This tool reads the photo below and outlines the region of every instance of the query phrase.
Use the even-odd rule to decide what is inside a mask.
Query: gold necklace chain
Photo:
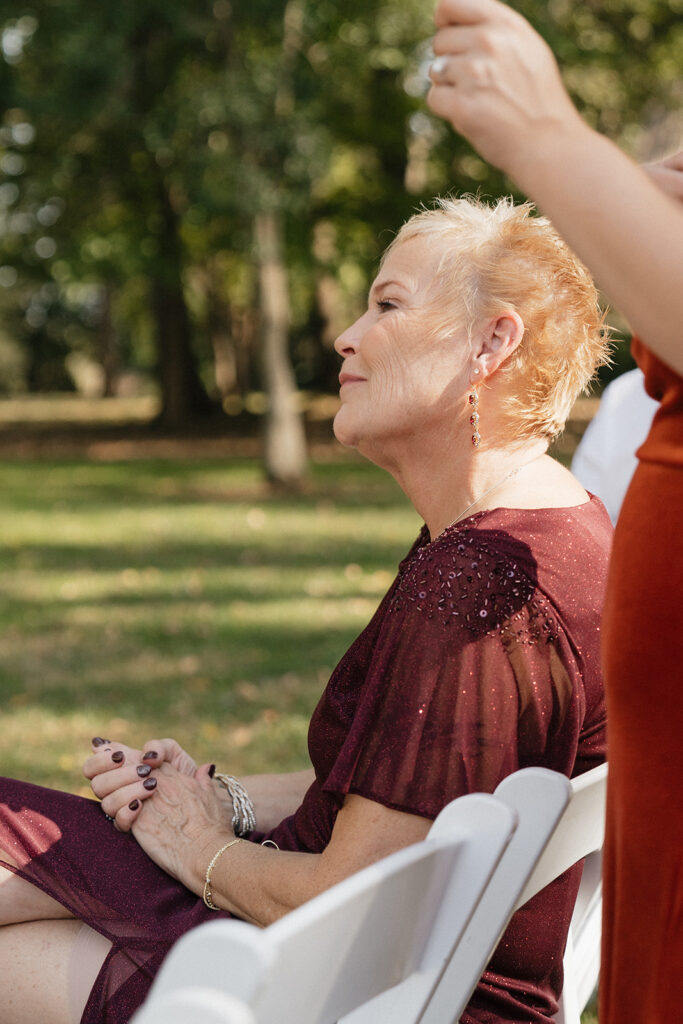
[[[536,461],[541,456],[539,455],[525,463],[516,467],[493,484],[493,485],[480,495],[460,513],[456,519],[449,523],[444,529],[445,530],[455,525],[473,508],[504,483],[519,473],[522,469]]]

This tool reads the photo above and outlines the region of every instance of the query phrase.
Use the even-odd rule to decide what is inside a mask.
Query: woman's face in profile
[[[390,457],[394,446],[432,438],[434,429],[453,435],[454,426],[463,419],[465,405],[463,398],[469,384],[469,346],[464,329],[443,337],[438,328],[447,320],[453,320],[457,311],[440,308],[438,295],[432,286],[440,258],[438,243],[431,239],[417,238],[399,244],[391,250],[371,288],[367,311],[336,340],[335,347],[343,359],[339,380],[341,405],[334,422],[335,435],[342,444],[358,448],[364,454],[381,464],[383,455]]]

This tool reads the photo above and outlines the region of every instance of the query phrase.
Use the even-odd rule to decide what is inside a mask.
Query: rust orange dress
[[[615,535],[603,625],[603,655],[608,713],[608,823],[605,858],[604,923],[599,1024],[672,1024],[683,1019],[683,379],[659,361],[639,342],[634,340],[633,352],[645,374],[648,393],[661,402],[648,438],[638,452],[639,464],[623,506]]]

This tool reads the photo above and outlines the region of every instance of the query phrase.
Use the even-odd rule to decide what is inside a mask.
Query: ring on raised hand
[[[446,82],[446,77],[445,73],[448,66],[448,58],[444,56],[439,56],[431,63],[430,68],[431,77],[440,83]]]

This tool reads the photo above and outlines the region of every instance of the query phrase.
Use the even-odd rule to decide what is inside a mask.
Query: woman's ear
[[[492,375],[500,366],[515,350],[521,342],[525,330],[523,321],[517,312],[509,310],[487,322],[483,327],[477,339],[476,348],[474,359],[475,366],[481,373],[480,379],[484,379]]]

